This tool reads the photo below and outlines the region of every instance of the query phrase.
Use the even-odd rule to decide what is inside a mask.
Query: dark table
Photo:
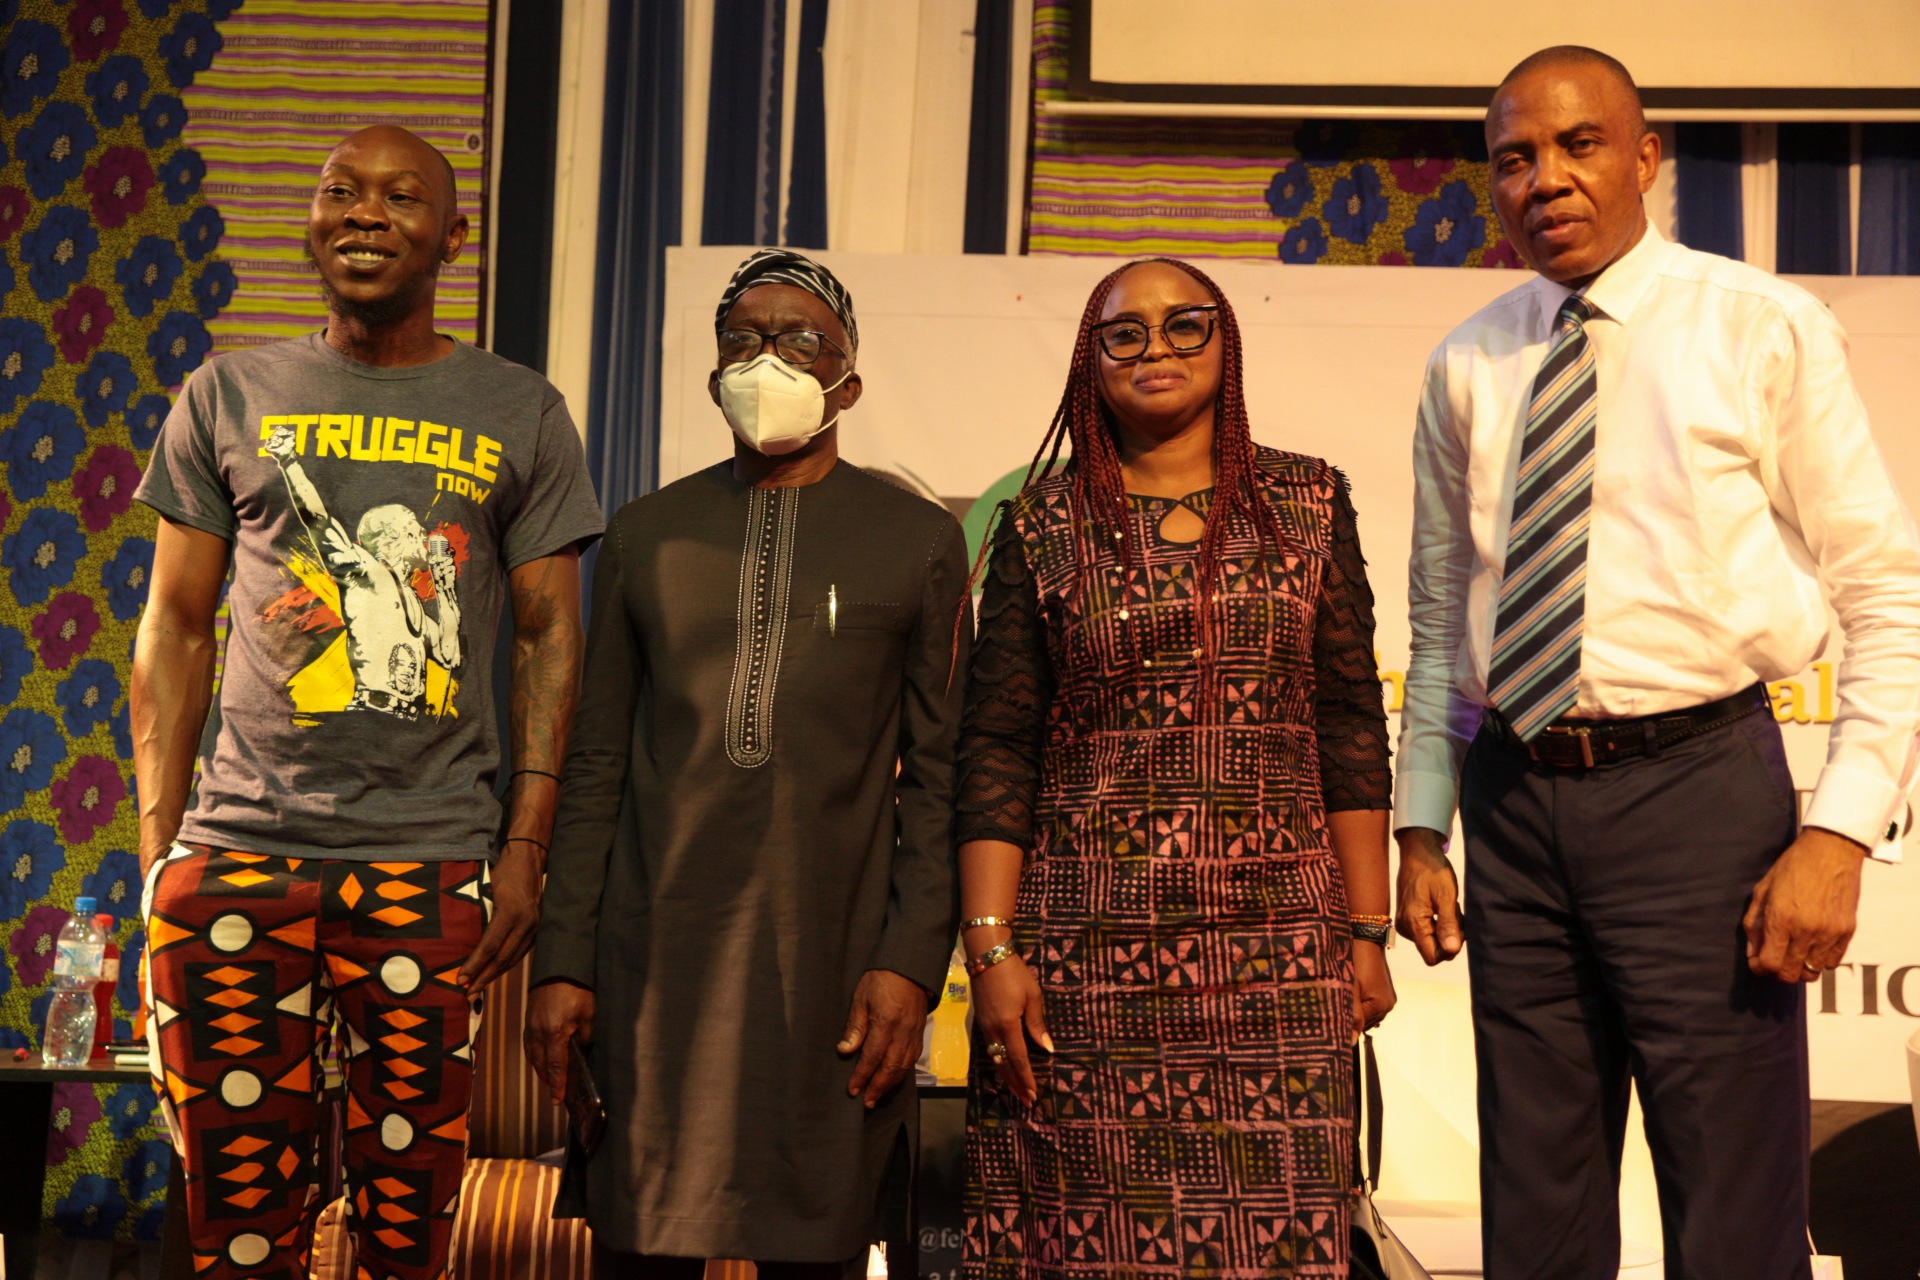
[[[46,1169],[46,1149],[52,1112],[53,1088],[55,1083],[117,1084],[151,1079],[147,1067],[121,1067],[108,1062],[69,1068],[45,1068],[37,1055],[22,1061],[0,1058],[0,1138],[15,1146],[15,1155],[0,1159],[0,1234],[4,1234],[6,1271],[13,1280],[33,1280],[37,1258]],[[179,1197],[172,1193],[170,1184],[163,1250],[179,1235],[176,1208]]]

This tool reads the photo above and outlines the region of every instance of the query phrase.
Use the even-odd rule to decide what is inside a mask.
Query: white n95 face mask
[[[847,375],[825,389],[810,372],[791,365],[770,352],[724,370],[719,381],[720,406],[733,432],[749,447],[771,457],[794,452],[835,421],[839,415],[823,421],[825,393],[840,387]]]

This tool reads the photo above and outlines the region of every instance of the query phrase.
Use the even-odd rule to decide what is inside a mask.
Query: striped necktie
[[[1580,659],[1597,406],[1595,359],[1584,328],[1594,309],[1576,294],[1565,301],[1558,314],[1550,349],[1533,385],[1516,485],[1489,677],[1489,698],[1522,740],[1527,742],[1576,703]]]

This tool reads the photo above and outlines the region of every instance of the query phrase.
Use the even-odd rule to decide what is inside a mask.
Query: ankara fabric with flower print
[[[139,875],[126,697],[132,641],[153,560],[153,515],[131,499],[175,388],[208,352],[207,324],[231,299],[237,278],[215,252],[222,221],[201,195],[206,163],[179,140],[187,119],[180,95],[221,48],[216,20],[233,6],[204,0],[0,0],[0,311],[0,940],[0,1049],[39,1046],[55,942],[77,896],[90,893],[115,921],[113,937],[129,958],[140,954]],[[154,1233],[164,1195],[165,1145],[155,1140],[151,1095],[65,1084],[57,1089],[45,1211],[72,1234],[102,1238]],[[137,991],[129,966],[115,992],[115,1031],[128,1034]]]
[[[1027,242],[1032,253],[1268,259],[1288,264],[1396,265],[1520,267],[1519,259],[1502,237],[1490,203],[1490,173],[1479,123],[1168,118],[1147,112],[1135,117],[1094,117],[1036,114]],[[1070,6],[1039,3],[1034,16],[1035,97],[1044,100],[1066,97]]]

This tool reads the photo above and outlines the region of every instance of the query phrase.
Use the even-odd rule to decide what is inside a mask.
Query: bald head
[[[360,151],[386,149],[386,154],[397,157],[405,167],[413,169],[434,186],[437,201],[449,219],[458,213],[457,180],[451,163],[441,151],[413,132],[400,126],[382,124],[359,129],[341,140],[329,154],[327,164],[332,165],[337,158]]]
[[[1644,133],[1646,129],[1645,117],[1637,85],[1625,65],[1606,53],[1585,46],[1561,45],[1546,48],[1533,53],[1512,68],[1501,82],[1489,107],[1490,121],[1502,97],[1515,83],[1536,73],[1564,72],[1569,70],[1598,71],[1623,96],[1637,132]]]

